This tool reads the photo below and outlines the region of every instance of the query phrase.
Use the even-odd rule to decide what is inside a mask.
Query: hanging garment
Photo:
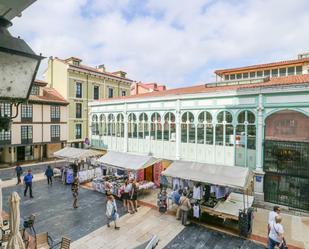
[[[221,186],[217,186],[216,189],[216,193],[215,191],[216,195],[216,198],[219,199],[225,197],[226,192],[226,188]]]
[[[201,200],[202,192],[201,190],[201,186],[196,187],[195,185],[193,188],[193,198],[197,200]]]
[[[199,205],[194,205],[193,208],[193,217],[198,218],[200,217],[200,209]]]
[[[204,192],[205,192],[204,197],[205,201],[207,202],[209,200],[210,196],[210,192],[211,188],[210,185],[205,185]]]
[[[180,180],[177,178],[173,178],[173,190],[176,190],[180,189]]]

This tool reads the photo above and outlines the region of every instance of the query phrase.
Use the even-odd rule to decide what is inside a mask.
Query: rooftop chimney
[[[106,69],[104,64],[100,64],[102,65],[97,66],[97,69],[102,72],[106,72]]]
[[[309,58],[309,51],[308,53],[304,53],[298,54],[298,59],[300,59]]]
[[[127,73],[123,71],[117,71],[112,73],[117,76],[122,78],[126,78],[126,75]]]

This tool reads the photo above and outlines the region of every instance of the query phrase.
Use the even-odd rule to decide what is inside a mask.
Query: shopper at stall
[[[273,209],[273,211],[269,212],[268,223],[268,234],[266,235],[269,235],[271,226],[273,223],[274,221],[275,223],[275,217],[279,215],[280,215],[280,213],[281,211],[279,206],[274,206]]]
[[[283,227],[281,224],[282,219],[280,215],[276,215],[278,216],[275,216],[275,220],[270,226],[270,230],[268,242],[268,249],[274,249],[277,245],[279,248],[280,249],[284,249],[286,248],[286,244],[283,236],[284,232]]]
[[[78,177],[75,177],[71,187],[71,189],[73,197],[73,208],[76,208],[74,209],[78,208],[77,201],[78,201],[77,197],[78,199],[79,183]]]
[[[182,195],[183,191],[182,189],[178,189],[180,190],[175,190],[173,193],[173,201],[177,206],[176,215],[176,219],[180,220],[180,199]]]
[[[17,180],[17,184],[16,185],[20,184],[21,182],[21,176],[23,172],[22,168],[18,163],[15,168]]]
[[[186,226],[186,225],[190,224],[187,221],[188,212],[189,212],[192,207],[189,199],[187,196],[187,192],[183,192],[183,194],[181,198],[180,199],[180,209],[182,225]]]
[[[106,195],[109,193],[112,193],[112,190],[113,186],[109,179],[109,177],[107,177],[105,178],[104,187]]]
[[[51,184],[52,186],[52,180],[53,174],[54,176],[53,170],[50,165],[48,165],[46,171],[45,170],[45,175],[47,178],[48,185]]]
[[[131,200],[130,199],[130,194],[132,190],[132,181],[127,179],[125,182],[124,191],[123,195],[124,205],[127,209],[128,213],[132,214],[134,213],[133,204]]]
[[[114,223],[114,228],[117,230],[121,228],[119,227],[118,227],[116,222],[119,216],[117,211],[117,207],[116,202],[113,196],[113,195],[109,194],[111,195],[107,195],[106,211],[106,215],[108,219],[108,221],[107,226],[110,227],[110,222],[113,221]]]
[[[27,175],[25,175],[23,180],[25,185],[24,196],[26,196],[28,189],[29,187],[30,194],[30,198],[33,198],[32,189],[32,183],[33,177],[31,169],[29,169]]]
[[[137,212],[138,211],[137,208],[138,205],[137,204],[138,187],[138,184],[136,180],[134,179],[132,183],[132,191],[131,189],[130,199],[132,203],[133,211]]]

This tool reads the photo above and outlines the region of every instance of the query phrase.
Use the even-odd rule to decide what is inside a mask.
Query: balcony
[[[60,142],[60,137],[51,137],[51,142]]]
[[[33,139],[32,138],[24,139],[22,137],[21,142],[21,144],[26,144],[24,145],[31,144],[33,143]]]

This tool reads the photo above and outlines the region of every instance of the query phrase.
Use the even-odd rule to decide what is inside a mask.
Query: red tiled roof
[[[199,85],[188,87],[179,88],[171,89],[163,91],[158,91],[135,95],[119,97],[111,99],[102,99],[99,101],[105,102],[115,100],[138,99],[153,97],[158,97],[178,95],[191,94],[205,93],[212,92],[216,92],[220,91],[221,92],[234,90],[238,90],[247,88],[270,87],[276,86],[287,85],[300,84],[309,83],[309,74],[305,74],[303,75],[298,75],[282,77],[272,78],[265,82],[257,83],[253,83],[234,85],[227,85],[207,86],[207,84]]]
[[[75,68],[82,69],[93,72],[100,74],[105,75],[116,78],[124,80],[130,81],[132,82],[133,80],[126,78],[120,77],[112,73],[108,72],[103,72],[98,69],[97,68],[84,65],[81,64],[78,66],[68,63],[67,60],[64,60],[56,57],[54,58],[70,66],[71,67]]]
[[[36,102],[55,103],[64,105],[68,105],[69,103],[53,88],[47,87],[43,87],[43,94],[42,96],[34,95],[30,95],[29,100],[35,102]]]
[[[221,76],[222,74],[227,73],[242,71],[246,70],[250,70],[266,68],[273,67],[277,67],[290,65],[303,63],[305,62],[309,62],[309,58],[301,58],[303,59],[298,59],[281,61],[277,62],[262,64],[255,65],[242,67],[235,68],[225,69],[216,70],[215,73],[216,74]]]

